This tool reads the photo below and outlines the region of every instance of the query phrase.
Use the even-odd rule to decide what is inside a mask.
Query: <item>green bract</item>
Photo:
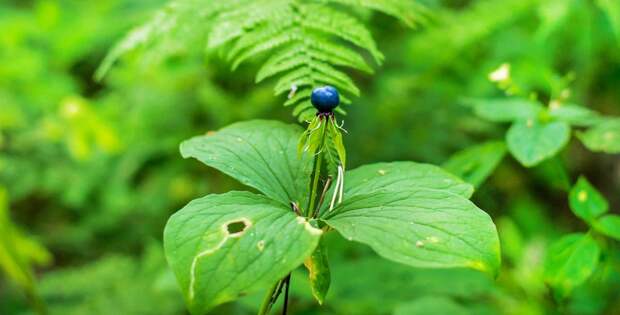
[[[345,177],[344,201],[331,210],[323,209],[315,223],[295,214],[292,203],[304,214],[309,191],[311,158],[305,154],[297,159],[296,144],[302,132],[298,127],[271,121],[249,121],[234,124],[214,133],[188,140],[181,145],[183,156],[196,158],[208,165],[220,170],[263,193],[233,192],[196,199],[172,216],[166,226],[164,240],[166,255],[193,314],[203,314],[214,306],[278,281],[305,261],[315,297],[322,303],[329,286],[329,271],[325,246],[317,247],[326,228],[318,229],[326,223],[347,238],[369,245],[384,258],[416,267],[469,267],[495,274],[500,263],[498,235],[490,217],[467,199],[473,191],[472,187],[437,167],[410,162],[379,163],[352,170]]]

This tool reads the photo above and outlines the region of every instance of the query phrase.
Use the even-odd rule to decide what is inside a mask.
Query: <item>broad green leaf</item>
[[[545,108],[535,101],[524,99],[513,98],[515,99],[476,99],[467,101],[473,108],[476,115],[487,120],[495,122],[508,122],[520,120],[535,119]]]
[[[309,280],[313,295],[319,304],[323,304],[330,286],[331,276],[327,253],[327,248],[324,241],[322,239],[314,251],[304,262],[304,264],[309,273]]]
[[[563,121],[575,126],[590,126],[595,124],[600,121],[600,116],[595,112],[585,107],[573,104],[560,104],[557,106],[552,107],[549,111],[549,116],[557,120]]]
[[[506,147],[504,143],[499,141],[485,143],[471,147],[456,153],[447,161],[442,166],[444,169],[461,178],[475,187],[479,187],[494,170],[506,154]]]
[[[455,315],[465,315],[472,314],[466,307],[459,304],[449,297],[439,296],[426,296],[414,300],[414,301],[399,305],[393,312],[394,315],[448,315],[446,314]]]
[[[540,122],[536,120],[523,121],[515,122],[508,131],[506,136],[506,140],[509,150],[516,159],[522,164],[527,167],[532,167],[547,159],[552,157],[556,154],[568,143],[570,136],[570,128],[568,124],[564,122]]]
[[[620,216],[613,214],[608,214],[610,215],[605,215],[599,218],[592,226],[599,232],[607,236],[620,240]]]
[[[595,152],[616,153],[620,153],[620,119],[614,119],[612,120],[608,120],[589,129],[587,131],[578,133],[577,136],[588,149]]]
[[[570,207],[574,214],[586,221],[590,222],[608,211],[609,206],[607,201],[584,177],[580,177],[569,193],[569,201]]]
[[[498,235],[494,224],[489,216],[464,197],[452,193],[448,191],[419,188],[406,191],[398,191],[376,192],[363,195],[350,196],[340,205],[326,215],[325,221],[349,240],[360,242],[368,245],[380,255],[388,259],[416,267],[444,268],[457,267],[468,267],[495,274],[500,264],[500,253]]]
[[[366,194],[379,191],[407,191],[418,188],[424,188],[448,191],[455,194],[468,198],[473,194],[473,187],[455,176],[434,165],[411,162],[396,162],[378,163],[365,165],[347,172],[345,176],[345,190],[344,195],[348,197],[361,194]]]
[[[194,314],[202,314],[214,306],[229,301],[263,286],[269,286],[285,276],[289,272],[303,263],[304,259],[310,255],[318,244],[322,231],[311,226],[305,219],[295,216],[291,210],[267,197],[247,192],[232,192],[220,195],[210,195],[194,200],[170,218],[164,232],[164,246],[167,259],[175,274],[190,310]]]
[[[286,205],[295,202],[305,206],[308,195],[308,179],[310,175],[312,165],[308,155],[298,156],[296,152],[297,141],[302,131],[299,127],[275,121],[254,120],[233,124],[216,132],[190,139],[181,144],[181,152],[184,158],[192,157],[227,174],[245,184]]]
[[[586,281],[591,276],[599,261],[600,249],[595,240],[588,234],[577,233],[564,236],[555,242],[549,247],[544,263],[544,271],[545,281],[549,283],[561,296],[566,297],[573,289]]]

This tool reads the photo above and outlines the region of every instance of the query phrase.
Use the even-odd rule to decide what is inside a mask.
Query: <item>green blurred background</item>
[[[138,50],[124,57],[100,83],[92,76],[110,48],[132,27],[146,21],[165,0],[1,0],[0,5],[0,192],[0,241],[0,246],[22,253],[36,268],[37,291],[52,314],[186,314],[175,280],[166,265],[161,246],[163,227],[169,215],[197,196],[242,188],[235,181],[192,160],[182,160],[177,147],[182,140],[242,119],[265,118],[296,122],[290,113],[272,93],[272,82],[255,85],[253,78],[258,62],[233,72],[217,55],[205,54],[203,47],[187,47],[168,37],[164,44]],[[462,98],[502,96],[503,92],[486,77],[503,63],[510,64],[513,83],[547,101],[569,88],[570,100],[609,115],[620,115],[620,2],[613,0],[426,0],[433,15],[429,24],[414,31],[383,15],[364,16],[386,56],[386,63],[373,75],[353,73],[363,92],[344,116],[349,165],[392,160],[410,160],[440,164],[456,151],[484,141],[504,138],[505,127],[481,120],[462,104]],[[378,259],[368,248],[331,237],[332,289],[323,308],[314,304],[301,269],[293,275],[291,314],[620,314],[620,250],[609,250],[604,260],[593,277],[566,301],[558,301],[542,280],[542,260],[548,244],[560,234],[585,229],[567,208],[566,185],[582,173],[609,199],[614,213],[620,206],[620,162],[617,156],[591,153],[574,140],[560,157],[533,169],[525,169],[508,157],[474,195],[475,202],[494,217],[502,240],[503,267],[496,281],[469,270],[417,270]],[[33,279],[17,279],[9,272],[0,275],[0,314],[30,314],[29,298],[21,288]],[[217,308],[212,314],[254,314],[260,294]],[[9,256],[0,254],[0,266],[11,271]],[[568,173],[557,171],[558,162],[566,166]]]

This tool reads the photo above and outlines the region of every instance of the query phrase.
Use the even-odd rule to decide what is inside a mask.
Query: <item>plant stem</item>
[[[314,211],[311,215],[310,217],[312,218],[316,218],[319,214],[320,209],[324,201],[326,195],[328,191],[331,186],[332,181],[332,177],[328,176],[323,187],[323,190],[320,196],[319,201]]]
[[[283,304],[283,308],[282,315],[287,315],[288,307],[289,290],[290,286],[291,278],[291,274],[289,273],[287,277],[285,279],[285,294]]]
[[[313,214],[316,201],[319,180],[321,173],[321,169],[323,157],[323,153],[321,151],[323,148],[325,141],[325,135],[329,118],[325,118],[326,120],[322,127],[321,132],[321,144],[319,147],[319,152],[317,152],[314,161],[314,166],[313,171],[311,176],[312,182],[312,186],[310,192],[310,200],[309,205],[307,210],[306,208],[306,216],[309,217]]]
[[[268,314],[272,304],[274,295],[281,282],[282,281],[277,281],[268,291],[263,300],[259,309],[258,314],[259,315],[264,315]]]
[[[309,217],[314,214],[314,210],[316,201],[319,179],[321,174],[321,170],[323,155],[322,151],[325,141],[325,135],[329,118],[324,118],[326,119],[325,123],[321,126],[321,144],[319,147],[319,152],[317,152],[314,158],[314,163],[313,170],[311,174],[312,185],[310,195],[309,205],[305,212],[306,217]],[[267,315],[277,298],[280,294],[283,286],[285,286],[285,297],[283,309],[284,313],[282,314],[287,314],[288,294],[291,274],[289,273],[286,277],[276,282],[267,292],[262,302],[257,315]],[[293,211],[297,211],[296,204],[291,204]]]

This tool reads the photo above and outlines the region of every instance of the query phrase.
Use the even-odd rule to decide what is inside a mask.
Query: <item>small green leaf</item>
[[[506,154],[506,147],[504,143],[499,141],[485,143],[471,147],[456,153],[447,161],[441,166],[451,173],[461,178],[475,187],[479,187],[494,170]]]
[[[330,286],[331,279],[331,275],[328,260],[327,249],[322,238],[314,252],[303,262],[309,273],[309,279],[313,295],[319,304],[323,304]]]
[[[608,214],[610,215],[605,215],[599,218],[593,225],[595,230],[607,236],[620,240],[620,216],[613,214]]]
[[[613,153],[620,153],[620,119],[614,119],[612,120],[608,120],[589,129],[587,131],[578,133],[577,136],[588,149],[595,152]]]
[[[551,285],[563,297],[568,296],[573,289],[586,281],[591,276],[599,261],[600,249],[597,243],[590,235],[586,234],[577,233],[565,236],[553,243],[549,248],[544,263],[544,273],[545,281]]]
[[[532,167],[547,159],[552,157],[556,154],[568,143],[570,136],[570,128],[567,123],[558,121],[554,122],[540,122],[536,120],[523,121],[515,122],[508,131],[506,136],[506,140],[509,150],[516,159],[523,165],[527,167]]]
[[[345,176],[345,190],[344,195],[348,197],[360,194],[365,194],[378,191],[407,191],[418,188],[424,188],[448,191],[466,198],[470,198],[473,192],[473,187],[455,176],[434,165],[403,161],[404,162],[396,162],[378,163],[365,165],[347,172]]]
[[[549,111],[550,117],[560,121],[563,121],[575,126],[590,126],[600,121],[600,116],[595,112],[585,107],[573,104],[561,104],[558,106],[552,107]]]
[[[520,120],[534,119],[545,109],[539,103],[526,99],[515,98],[513,99],[475,99],[466,101],[473,107],[475,114],[487,120],[495,122],[510,122]]]
[[[326,215],[325,221],[349,240],[356,241],[369,245],[380,255],[388,259],[416,267],[444,268],[461,267],[473,268],[490,273],[495,273],[500,265],[500,252],[497,231],[490,217],[465,198],[445,190],[436,190],[420,188],[414,188],[407,191],[393,192],[377,192],[349,197],[340,205]]]
[[[607,201],[584,177],[580,177],[569,193],[569,201],[570,207],[574,214],[587,222],[591,222],[595,219],[608,211],[609,206]]]
[[[275,121],[254,120],[233,124],[219,131],[185,141],[181,145],[181,152],[184,158],[192,157],[227,174],[243,183],[288,206],[292,202],[305,205],[308,197],[308,181],[311,171],[311,160],[307,155],[298,158],[296,151],[296,147],[299,136],[302,132],[299,127]]]
[[[244,294],[274,283],[303,263],[304,259],[310,255],[318,244],[322,231],[313,227],[305,219],[295,216],[293,212],[275,201],[263,196],[247,192],[231,192],[221,195],[210,195],[194,200],[170,218],[164,232],[164,246],[167,259],[177,279],[192,314],[203,314],[216,305],[233,300]]]

